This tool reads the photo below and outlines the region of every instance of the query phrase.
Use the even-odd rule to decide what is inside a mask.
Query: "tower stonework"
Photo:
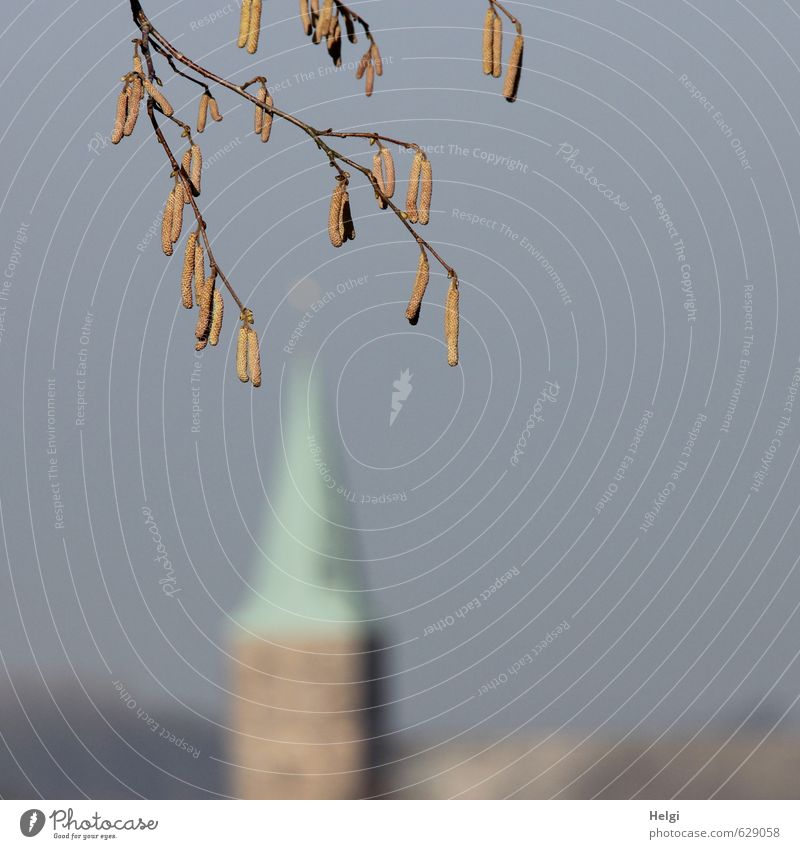
[[[371,701],[371,633],[366,621],[356,544],[345,500],[327,484],[315,459],[322,455],[326,467],[333,468],[336,460],[324,448],[322,404],[306,369],[295,368],[281,400],[289,402],[282,416],[282,450],[274,467],[277,480],[248,593],[232,617],[236,624],[230,635],[231,693],[228,759],[231,764],[231,795],[248,799],[352,799],[369,795],[369,751],[373,717]]]

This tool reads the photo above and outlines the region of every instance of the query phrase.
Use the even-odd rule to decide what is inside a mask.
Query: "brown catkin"
[[[260,32],[262,9],[262,0],[251,0],[251,7],[249,19],[249,29],[246,44],[247,53],[254,54],[257,52],[259,40]]]
[[[412,325],[416,325],[418,321],[422,302],[429,280],[429,262],[425,251],[421,249],[418,266],[411,297],[406,312],[406,317]]]
[[[212,346],[216,346],[218,343],[223,320],[224,306],[223,297],[221,292],[215,288],[213,295],[213,300],[211,321],[209,331],[209,341]]]
[[[432,196],[432,166],[427,156],[423,161],[421,166],[419,216],[418,220],[421,225],[427,225],[430,217],[430,208]]]
[[[507,101],[513,103],[516,99],[521,75],[524,47],[524,37],[519,33],[515,40],[509,59],[509,64],[507,73],[504,84],[503,94]]]
[[[245,383],[249,381],[248,366],[248,336],[247,327],[244,325],[240,327],[237,342],[236,363],[237,375],[240,380]]]
[[[370,60],[367,65],[365,77],[365,93],[367,97],[371,96],[374,90],[375,71],[375,67],[372,61]]]
[[[174,111],[173,108],[159,89],[145,76],[143,79],[143,84],[146,91],[159,107],[164,115],[168,117],[172,116]]]
[[[262,378],[259,345],[257,334],[253,327],[247,327],[247,373],[250,381],[255,388],[260,387]]]
[[[394,161],[390,150],[383,146],[380,151],[383,160],[385,179],[384,177],[387,198],[393,197],[395,189],[395,170]]]
[[[354,44],[358,41],[353,20],[349,11],[345,11],[344,15],[345,19],[345,26],[348,39],[350,43]]]
[[[191,151],[187,150],[182,157],[181,170],[185,175],[187,180],[190,180],[191,156]],[[191,190],[183,180],[182,181],[184,188],[184,203],[189,205],[191,196]]]
[[[176,183],[173,192],[173,200],[171,232],[171,240],[173,244],[177,243],[181,235],[183,224],[183,213],[184,205],[183,200],[184,194],[184,190],[181,183],[176,178]]]
[[[339,30],[339,39],[341,36],[341,32],[338,19],[338,12],[335,10],[328,29],[327,40],[326,46],[330,53],[333,49],[337,39],[337,27]]]
[[[367,68],[370,63],[370,54],[368,50],[361,58],[357,67],[356,72],[356,79],[360,80],[364,75]]]
[[[127,114],[123,130],[124,136],[129,136],[133,133],[139,113],[143,90],[141,79],[137,75],[128,82]]]
[[[209,111],[212,117],[215,122],[220,122],[224,119],[220,112],[218,104],[215,98],[212,95],[209,99]]]
[[[340,223],[340,231],[343,241],[354,240],[356,236],[355,226],[352,217],[349,199],[349,193],[345,190],[342,205]]]
[[[331,24],[333,8],[333,0],[325,0],[319,15],[316,32],[320,41],[328,36]]]
[[[493,7],[490,5],[487,10],[485,17],[483,32],[482,51],[483,73],[489,75],[493,73],[493,29],[495,14]]]
[[[335,247],[341,247],[344,240],[344,235],[341,222],[346,189],[344,182],[338,181],[333,191],[330,204],[329,213],[328,231],[331,244]]]
[[[194,272],[195,296],[199,303],[201,291],[205,277],[205,269],[204,252],[199,234],[195,242],[194,255]]]
[[[170,190],[162,218],[162,232],[161,236],[162,250],[166,256],[171,256],[173,252],[172,232],[173,220],[173,209],[175,198],[174,190]]]
[[[114,126],[111,137],[112,144],[118,144],[123,137],[128,105],[129,92],[127,86],[124,86],[118,97],[116,108],[116,112]]]
[[[382,76],[383,72],[382,58],[377,43],[373,42],[370,49],[370,54],[375,67],[375,72],[378,76]]]
[[[200,133],[204,132],[206,126],[210,96],[208,92],[204,92],[201,96],[199,103],[197,123],[197,132]]]
[[[215,288],[215,281],[214,276],[210,276],[204,282],[200,291],[198,299],[198,306],[199,312],[195,333],[196,339],[208,339],[210,326],[213,300]]]
[[[264,143],[268,142],[270,137],[273,120],[273,114],[269,112],[264,111],[261,132],[261,141]],[[267,91],[265,101],[265,105],[269,107],[273,107],[273,99]]]
[[[451,278],[445,308],[444,323],[445,339],[447,346],[448,365],[453,366],[458,365],[459,358],[458,347],[459,325],[459,296],[458,281],[455,276]]]
[[[190,150],[190,165],[189,176],[195,191],[199,196],[201,189],[202,161],[202,154],[198,145],[192,144]]]
[[[495,78],[499,77],[502,72],[502,45],[503,41],[502,22],[500,16],[495,13],[493,25],[493,46],[492,69],[492,73]]]
[[[136,53],[133,59],[133,68],[134,72],[138,74],[142,79],[144,76],[144,70],[142,61],[140,56]]]
[[[417,201],[419,190],[419,185],[424,155],[418,150],[414,156],[410,172],[408,184],[406,204],[406,211],[408,219],[412,223],[417,223],[419,215],[417,207]]]
[[[312,33],[312,27],[311,16],[309,8],[309,0],[299,0],[300,16],[304,34],[307,36]]]
[[[259,105],[255,106],[254,121],[254,132],[260,135],[262,131],[263,121],[265,112]],[[265,85],[262,81],[256,94],[256,99],[261,103],[266,103],[267,90]]]
[[[184,263],[181,280],[181,296],[182,306],[187,309],[191,309],[193,305],[192,285],[194,274],[195,247],[197,239],[197,235],[196,231],[191,231],[188,236],[185,248]]]
[[[383,159],[379,150],[374,154],[373,159],[372,174],[376,181],[381,192],[386,196],[386,188],[383,173]],[[387,205],[386,201],[381,196],[376,194],[378,204],[381,209],[385,209]]]
[[[250,21],[252,0],[242,0],[239,32],[237,44],[239,48],[244,48],[247,42],[250,26]]]

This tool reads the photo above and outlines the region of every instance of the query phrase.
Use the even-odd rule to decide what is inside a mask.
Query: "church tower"
[[[353,561],[357,554],[356,533],[340,526],[353,525],[345,498],[335,490],[341,484],[330,476],[342,469],[328,450],[325,434],[328,428],[321,394],[304,367],[287,369],[289,385],[282,398],[282,441],[273,464],[277,480],[247,596],[232,618],[237,624],[231,635],[232,673],[231,731],[229,752],[232,769],[231,795],[244,799],[345,799],[369,796],[369,753],[374,721],[371,679],[373,654],[359,564]]]

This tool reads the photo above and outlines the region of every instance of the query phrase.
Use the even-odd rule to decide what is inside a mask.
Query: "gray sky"
[[[132,28],[126,5],[33,1],[3,16],[0,58],[3,168],[0,189],[0,392],[2,399],[0,649],[14,681],[75,682],[114,698],[113,681],[122,679],[140,702],[186,707],[215,722],[225,710],[227,617],[242,602],[280,470],[281,391],[303,362],[318,368],[326,402],[312,409],[311,431],[324,434],[330,474],[354,493],[348,516],[363,562],[366,604],[392,649],[388,683],[392,730],[443,737],[467,730],[494,736],[523,726],[658,734],[797,719],[797,458],[800,440],[797,256],[800,235],[797,88],[800,8],[796,2],[509,2],[528,35],[520,100],[510,106],[480,67],[481,2],[360,2],[385,56],[385,75],[368,101],[350,68],[333,74],[325,52],[302,37],[293,2],[271,3],[257,59],[234,47],[238,13],[216,0],[145,4],[161,31],[208,67],[237,80],[268,74],[277,105],[320,127],[374,129],[427,146],[435,177],[433,212],[425,235],[460,273],[462,317],[461,366],[447,368],[441,330],[446,280],[436,266],[417,327],[403,319],[418,254],[398,220],[378,210],[367,184],[355,177],[350,191],[358,238],[336,252],[325,236],[332,173],[304,134],[278,121],[266,147],[251,136],[251,109],[220,93],[224,119],[200,137],[207,162],[201,203],[219,261],[254,312],[262,340],[264,387],[256,393],[238,383],[233,365],[234,311],[230,306],[219,349],[194,357],[193,318],[179,308],[180,250],[168,261],[159,250],[158,222],[170,171],[144,120],[117,148],[108,145],[120,76],[129,69]],[[171,561],[181,604],[164,592],[147,518],[152,517]],[[164,68],[161,75],[179,115],[193,121],[196,91]],[[407,369],[411,388],[391,426],[393,385]],[[313,293],[332,294],[292,340]],[[367,165],[373,151],[357,141],[341,147]],[[398,153],[399,196],[411,156]],[[345,46],[345,62],[358,61],[359,47]]]

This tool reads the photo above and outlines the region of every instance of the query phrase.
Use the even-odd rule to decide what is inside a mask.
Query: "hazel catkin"
[[[176,177],[173,195],[171,231],[171,240],[173,244],[177,243],[181,235],[183,224],[183,216],[184,202],[183,204],[184,190],[181,181]]]
[[[201,95],[198,108],[198,115],[196,128],[198,133],[204,132],[206,126],[210,96],[207,91]]]
[[[513,103],[516,99],[521,75],[524,47],[524,38],[522,34],[517,34],[509,59],[509,63],[504,85],[503,94],[507,101]]]
[[[268,142],[270,137],[273,120],[273,115],[270,111],[262,110],[263,114],[260,137],[263,144],[264,143]],[[264,102],[267,107],[273,107],[273,99],[267,90],[266,93]]]
[[[245,383],[249,381],[248,366],[248,337],[247,326],[242,325],[239,330],[237,342],[236,363],[237,375],[240,381]]]
[[[195,335],[198,340],[207,339],[209,335],[213,300],[215,288],[215,278],[212,273],[203,283],[198,296],[198,317],[195,331]]]
[[[375,69],[374,63],[370,60],[367,65],[365,76],[365,93],[367,97],[371,97],[374,91]]]
[[[419,186],[424,155],[419,149],[415,154],[412,163],[410,171],[407,191],[406,206],[406,212],[408,220],[412,223],[417,223],[419,216],[417,205],[419,190]]]
[[[213,347],[218,344],[223,319],[224,307],[224,303],[222,293],[215,287],[213,295],[213,299],[211,321],[209,331],[209,342]]]
[[[197,232],[190,232],[185,246],[184,263],[181,280],[181,298],[182,306],[187,309],[191,309],[193,305],[192,284],[194,275],[195,247],[197,239]]]
[[[148,94],[159,107],[163,114],[168,117],[172,116],[174,112],[173,108],[161,91],[147,77],[143,77],[143,83],[144,87]]]
[[[246,46],[250,28],[250,21],[252,0],[242,0],[241,8],[239,32],[237,44],[240,49]]]
[[[375,72],[378,76],[382,76],[383,72],[382,58],[377,43],[373,41],[370,48],[370,55],[375,68]]]
[[[418,222],[422,225],[427,225],[430,217],[430,208],[432,196],[432,167],[429,159],[424,157],[421,167],[419,209]]]
[[[262,0],[251,0],[251,7],[249,17],[249,28],[246,43],[247,52],[252,55],[257,52],[260,34],[262,7]]]
[[[128,105],[128,99],[129,95],[127,86],[124,86],[118,97],[116,108],[115,120],[111,138],[112,144],[118,144],[123,137]]]
[[[257,334],[253,327],[247,326],[247,376],[254,387],[260,387],[262,379],[259,344]]]
[[[345,181],[337,181],[331,197],[329,212],[328,232],[331,243],[336,248],[341,247],[344,241],[344,233],[342,225],[342,215],[346,192]]]
[[[499,15],[495,11],[493,26],[493,38],[492,45],[493,49],[492,64],[492,74],[496,79],[502,74],[502,48],[503,40],[502,21]]]
[[[451,278],[446,301],[444,319],[444,329],[447,348],[448,363],[451,367],[458,365],[459,357],[458,345],[459,327],[459,292],[457,276]]]
[[[221,113],[216,99],[214,96],[210,96],[208,105],[209,109],[212,119],[216,122],[220,122],[224,119]]]
[[[491,75],[493,71],[493,29],[495,14],[493,7],[490,5],[487,9],[484,22],[482,46],[482,61],[484,74]]]
[[[143,88],[140,76],[134,76],[127,82],[127,113],[123,130],[123,136],[129,136],[133,133],[138,117],[140,108],[140,104],[143,94]]]
[[[429,280],[429,263],[427,255],[423,248],[421,249],[417,271],[411,296],[405,315],[411,325],[416,325],[419,319],[421,305]]]
[[[172,232],[173,220],[173,210],[175,198],[174,189],[171,189],[166,202],[162,218],[162,222],[161,243],[163,252],[167,256],[171,256],[173,252]]]
[[[385,195],[390,198],[393,197],[395,189],[395,169],[394,162],[391,151],[385,147],[381,147],[380,152],[383,161],[384,171]]]
[[[194,272],[195,296],[199,303],[202,286],[205,279],[205,266],[204,253],[201,239],[199,233],[195,241],[194,254]]]
[[[340,217],[339,230],[342,237],[342,241],[354,240],[356,236],[355,226],[352,218],[349,198],[349,194],[345,189],[341,208]]]
[[[299,0],[300,14],[301,21],[304,33],[307,36],[312,34],[312,27],[311,16],[309,6],[309,0]]]
[[[193,143],[190,148],[190,160],[189,177],[195,192],[199,196],[201,189],[202,161],[202,153],[200,147]]]

